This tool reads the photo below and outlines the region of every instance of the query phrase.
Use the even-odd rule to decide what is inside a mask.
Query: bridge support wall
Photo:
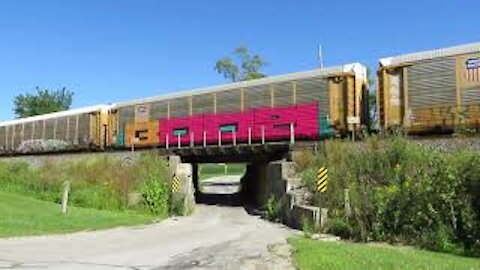
[[[196,167],[198,172],[198,167],[191,164],[187,163],[182,163],[180,156],[168,156],[168,163],[171,176],[172,180],[175,176],[179,181],[179,191],[171,195],[174,196],[179,196],[183,201],[183,215],[187,215],[193,211],[195,206],[195,185],[194,179],[197,174],[194,170]]]
[[[281,217],[282,221],[292,227],[297,228],[302,228],[302,222],[307,221],[316,226],[320,225],[320,208],[308,205],[301,191],[301,178],[297,176],[294,162],[278,161],[268,163],[257,163],[248,165],[246,175],[242,182],[242,187],[247,200],[257,206],[266,206],[269,198],[273,196],[280,201],[282,206]]]

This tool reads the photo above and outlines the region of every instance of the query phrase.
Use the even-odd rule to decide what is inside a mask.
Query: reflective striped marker
[[[172,193],[176,193],[179,192],[180,188],[180,182],[179,178],[175,175],[173,176],[172,187]]]
[[[324,168],[326,167],[322,167],[318,170],[317,181],[317,190],[322,193],[323,193],[327,191],[328,177],[328,169]]]

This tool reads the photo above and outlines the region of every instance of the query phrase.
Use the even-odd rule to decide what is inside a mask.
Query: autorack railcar
[[[398,126],[404,128],[407,132],[428,134],[453,132],[457,127],[474,128],[479,129],[480,125],[480,43],[476,43],[448,48],[408,54],[381,59],[378,74],[378,87],[377,92],[378,112],[381,128],[386,129]]]
[[[103,149],[110,144],[108,133],[110,105],[99,105],[90,107],[70,110],[8,121],[0,122],[0,153],[4,154],[57,152],[58,151],[98,150]]]
[[[310,140],[328,137],[345,135],[359,130],[361,125],[367,123],[368,117],[366,79],[366,69],[362,64],[355,63],[346,65],[278,76],[199,89],[178,94],[142,99],[130,102],[118,103],[112,109],[112,125],[110,135],[115,147],[168,145],[211,144],[222,142],[257,142],[261,140],[272,141],[288,139],[293,125],[295,138]]]

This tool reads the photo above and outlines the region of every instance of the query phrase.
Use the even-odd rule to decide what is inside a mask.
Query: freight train
[[[377,93],[378,111],[380,126],[384,129],[399,127],[412,134],[422,134],[449,133],[453,132],[458,128],[465,128],[480,131],[480,43],[476,43],[448,48],[415,53],[381,59],[378,71],[378,84]]]
[[[0,123],[0,155],[91,150],[122,149],[134,147],[162,147],[203,146],[215,144],[254,143],[288,140],[293,137],[297,140],[318,140],[331,137],[339,137],[357,133],[369,124],[370,107],[369,109],[366,67],[360,64],[354,63],[345,65],[199,89],[166,96],[149,98],[108,105],[101,105],[15,120]],[[411,134],[421,133],[426,134],[452,132],[458,127],[480,130],[480,43],[415,53],[380,59],[377,74],[377,87],[376,96],[378,120],[382,130],[399,127]]]
[[[357,132],[368,120],[368,91],[366,83],[366,69],[362,64],[355,63],[340,66],[265,78],[251,81],[234,83],[190,91],[168,96],[148,98],[134,101],[105,105],[54,113],[0,123],[0,154],[23,154],[68,151],[117,149],[136,147],[159,147],[246,143],[264,143],[274,141],[289,140],[293,135],[296,140],[315,140]]]

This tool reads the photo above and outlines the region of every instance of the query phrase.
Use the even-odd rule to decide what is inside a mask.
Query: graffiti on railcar
[[[454,106],[456,105],[449,106],[427,107],[428,108],[415,109],[409,112],[409,115],[407,116],[412,123],[425,123],[435,125],[439,122],[446,124],[446,125],[451,124],[451,125],[458,124],[468,124],[473,123],[478,124],[480,117],[480,104],[468,104],[470,105]]]

